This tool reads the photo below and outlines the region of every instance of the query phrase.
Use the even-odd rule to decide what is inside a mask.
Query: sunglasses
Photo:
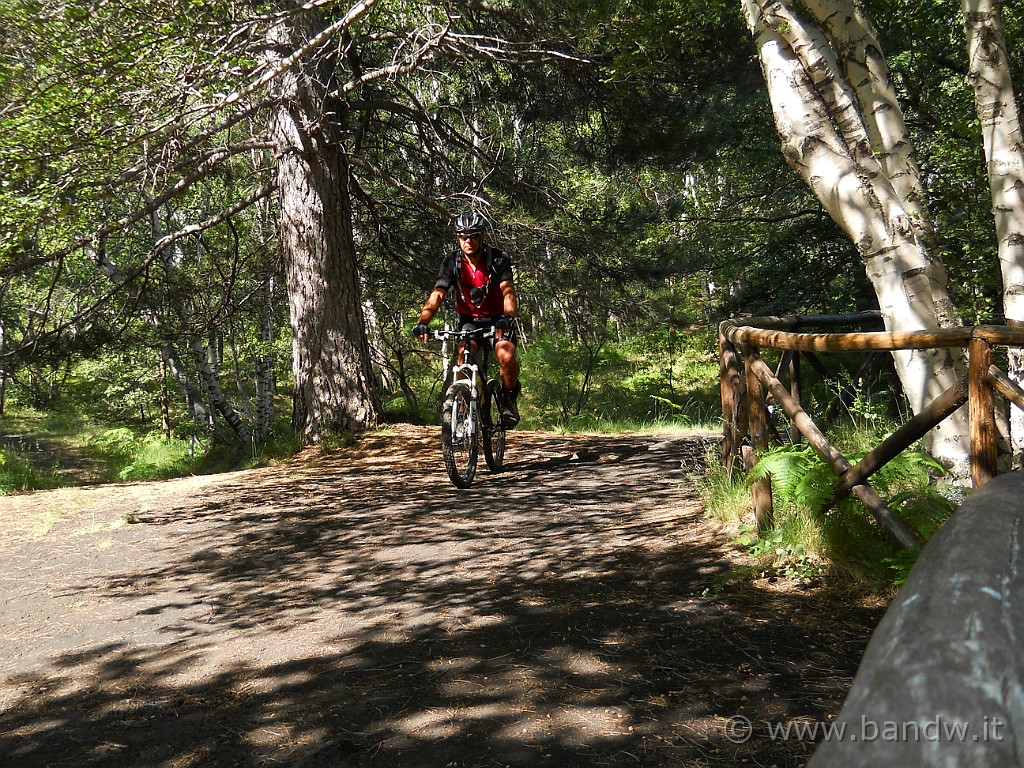
[[[475,233],[473,234],[458,234],[457,237],[461,240],[471,241],[472,240],[477,240],[481,238],[481,234]]]

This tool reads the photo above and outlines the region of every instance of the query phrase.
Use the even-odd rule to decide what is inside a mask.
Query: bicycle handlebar
[[[480,328],[472,330],[466,330],[440,329],[432,331],[434,340],[441,340],[454,339],[458,340],[469,339],[475,339],[480,340],[490,338],[495,335],[496,329],[494,326],[487,328]]]

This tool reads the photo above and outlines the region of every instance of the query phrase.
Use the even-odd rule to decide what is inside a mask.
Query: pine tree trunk
[[[280,205],[280,229],[293,339],[293,428],[308,442],[316,442],[322,433],[357,431],[376,425],[380,409],[362,312],[357,258],[354,243],[349,192],[349,168],[337,127],[323,109],[334,63],[327,55],[317,67],[303,58],[279,77],[279,102],[270,133],[278,149],[276,173]],[[272,56],[286,55],[309,36],[310,30],[298,30],[280,23],[270,31]]]
[[[911,146],[901,120],[889,118],[884,126],[866,124],[864,115],[876,115],[882,102],[890,109],[899,109],[878,66],[882,51],[854,0],[836,0],[822,17],[853,25],[856,17],[860,35],[869,37],[856,45],[842,45],[843,37],[823,23],[801,17],[791,0],[741,0],[751,34],[755,39],[784,156],[856,247],[873,287],[888,331],[932,330],[951,323],[947,316],[952,305],[940,273],[914,220],[920,217],[924,201],[915,198],[915,186],[900,175],[911,161],[892,152],[896,146]],[[894,352],[895,366],[912,410],[916,413],[960,378],[960,362],[943,350]],[[969,475],[969,431],[964,408],[929,434],[929,451],[961,478]],[[870,67],[866,60],[856,68],[843,57],[871,48],[879,52]],[[850,84],[846,71],[858,71],[861,79]],[[809,10],[822,4],[809,0]]]
[[[1002,15],[1003,3],[996,0],[962,0],[969,61],[968,77],[973,85],[987,165],[1003,287],[1003,309],[1006,322],[1011,325],[1024,325],[1024,149],[1018,111],[1012,83]],[[1019,408],[1011,408],[1011,440],[1015,461],[1019,464],[1024,442],[1024,415]],[[1010,350],[1008,375],[1019,385],[1024,384],[1024,355],[1018,350]]]

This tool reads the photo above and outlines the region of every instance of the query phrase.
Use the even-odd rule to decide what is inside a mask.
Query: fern
[[[911,569],[917,558],[920,553],[920,548],[916,548],[901,550],[883,561],[890,571],[893,585],[901,588],[905,583]]]
[[[773,448],[764,454],[750,472],[749,477],[751,482],[770,476],[775,494],[783,504],[790,504],[814,510],[822,509],[834,499],[834,486],[839,476],[808,445],[794,445]],[[912,498],[914,494],[906,495],[906,489],[911,488],[919,492],[923,484],[928,485],[933,474],[945,474],[945,469],[936,461],[924,453],[904,452],[890,461],[871,477],[870,481],[881,496],[893,495],[896,503]],[[865,454],[850,454],[847,459],[853,464],[859,462]]]
[[[822,509],[833,496],[832,486],[838,477],[809,446],[794,445],[776,448],[765,453],[751,471],[749,477],[751,482],[770,476],[775,494],[782,502],[813,510]]]
[[[885,574],[886,580],[903,579],[913,562],[914,553],[900,554],[852,495],[834,504],[834,485],[839,477],[807,444],[774,448],[763,455],[747,477],[750,482],[769,476],[772,480],[775,515],[774,529],[763,534],[750,550],[752,557],[771,560],[789,575],[800,574],[817,567],[816,558],[856,566],[857,570]],[[941,495],[932,484],[933,477],[944,473],[942,466],[924,453],[905,452],[891,460],[869,480],[894,512],[926,540],[954,511],[955,503]],[[846,455],[854,465],[864,456],[863,451]]]

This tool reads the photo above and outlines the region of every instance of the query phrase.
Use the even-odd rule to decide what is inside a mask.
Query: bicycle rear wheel
[[[492,471],[498,472],[502,470],[506,444],[506,431],[502,424],[503,389],[500,381],[492,380],[487,383],[485,405],[485,422],[483,432],[484,452],[487,465]]]
[[[455,382],[447,389],[442,412],[442,448],[447,472],[453,484],[460,488],[468,488],[472,483],[475,474],[478,454],[477,434],[478,426],[473,423],[473,412],[472,399],[469,384],[465,382]]]

